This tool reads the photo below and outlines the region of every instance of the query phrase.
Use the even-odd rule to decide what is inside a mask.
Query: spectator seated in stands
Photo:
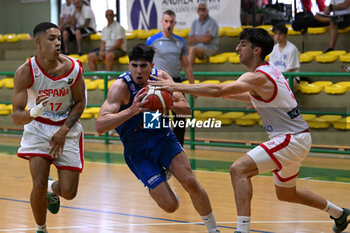
[[[61,7],[60,13],[59,28],[62,32],[66,27],[70,27],[74,28],[75,27],[71,24],[73,23],[72,16],[74,14],[75,8],[73,2],[72,4],[72,0],[66,0],[66,3],[62,4]]]
[[[96,49],[92,52],[88,54],[88,64],[91,71],[97,71],[97,62],[105,60],[106,70],[111,71],[113,70],[113,66],[114,60],[120,57],[125,55],[127,50],[127,42],[124,29],[119,23],[114,20],[115,15],[113,10],[107,10],[105,15],[108,23],[103,29],[101,38],[100,47]],[[98,76],[94,76],[93,78],[98,80]]]
[[[297,48],[294,44],[287,40],[287,36],[288,30],[284,24],[280,23],[274,26],[273,29],[275,44],[271,53],[269,56],[269,62],[272,64],[282,72],[297,72],[300,67],[300,59],[299,52]],[[293,90],[296,90],[297,86],[300,81],[299,77],[295,77],[293,81]]]
[[[326,8],[323,13],[317,13],[315,17],[319,22],[328,23],[329,23],[330,28],[330,32],[328,33],[330,34],[329,47],[323,52],[328,52],[334,50],[335,45],[338,37],[338,29],[341,29],[350,26],[350,0],[331,0],[330,4]]]
[[[204,59],[208,57],[217,53],[219,44],[219,27],[217,23],[213,18],[208,15],[209,11],[206,4],[202,3],[198,5],[197,11],[199,18],[195,20],[192,24],[191,29],[189,35],[187,39],[187,43],[191,45],[189,48],[189,55],[188,55],[191,66],[193,66],[196,57],[200,59]]]
[[[93,33],[95,33],[96,27],[95,17],[93,12],[90,6],[83,4],[83,0],[74,0],[75,10],[72,17],[73,21],[72,25],[75,25],[75,29],[68,27],[63,31],[64,53],[66,54],[70,53],[68,45],[69,40],[76,40],[77,46],[77,53],[82,56],[82,39],[88,36]]]

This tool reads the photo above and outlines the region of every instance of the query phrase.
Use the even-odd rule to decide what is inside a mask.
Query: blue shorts
[[[124,144],[125,151],[124,152],[125,161],[131,170],[142,183],[149,188],[153,189],[166,180],[165,169],[166,171],[169,167],[173,158],[183,150],[175,135],[170,130],[171,134],[159,137],[157,141],[153,140],[148,143],[142,143],[130,145]]]

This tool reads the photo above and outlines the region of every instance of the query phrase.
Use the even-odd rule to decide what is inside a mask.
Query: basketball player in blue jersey
[[[80,172],[83,167],[83,130],[81,125],[78,121],[86,106],[85,84],[82,74],[82,67],[79,61],[64,55],[60,54],[61,38],[61,33],[57,25],[48,22],[44,22],[37,25],[34,29],[34,39],[37,49],[37,54],[18,68],[14,76],[13,113],[12,117],[15,125],[24,125],[23,137],[17,155],[22,158],[28,159],[33,186],[30,198],[32,210],[36,224],[36,233],[47,233],[46,221],[47,207],[51,213],[57,213],[59,209],[59,200],[58,195],[68,200],[72,199],[76,196]],[[58,171],[59,180],[53,181],[48,179],[51,164],[55,165]],[[25,110],[26,105],[29,110]]]
[[[344,231],[348,225],[347,219],[350,214],[350,210],[338,206],[306,189],[297,188],[297,177],[301,163],[308,154],[312,144],[307,122],[303,119],[293,94],[281,72],[274,66],[265,61],[265,57],[273,50],[273,39],[264,29],[258,28],[244,29],[240,36],[240,42],[235,49],[240,57],[240,63],[245,65],[249,71],[243,74],[234,82],[219,84],[190,84],[192,85],[174,83],[169,77],[155,77],[156,81],[150,81],[149,83],[170,91],[178,91],[199,96],[220,97],[242,101],[251,102],[259,115],[265,131],[269,134],[270,140],[261,144],[248,152],[233,163],[230,169],[231,178],[237,210],[237,233],[249,233],[250,227],[251,205],[253,190],[251,178],[259,174],[272,171],[275,185],[276,194],[279,200],[301,204],[319,209],[328,213],[335,222],[332,229],[336,233]],[[159,78],[167,78],[162,80]]]
[[[217,228],[216,223],[209,199],[205,191],[198,182],[192,172],[190,163],[182,148],[173,132],[169,128],[155,129],[144,129],[143,126],[143,103],[142,99],[147,93],[140,94],[143,87],[147,85],[148,80],[156,76],[167,76],[171,78],[166,72],[154,69],[153,62],[154,50],[150,47],[144,44],[140,44],[133,47],[129,53],[129,67],[130,71],[123,74],[112,84],[108,92],[107,99],[103,104],[96,122],[96,129],[98,133],[106,132],[115,128],[118,133],[124,146],[124,155],[126,163],[139,180],[149,189],[149,194],[164,211],[171,213],[177,210],[179,206],[179,201],[175,193],[168,184],[166,176],[166,171],[170,171],[174,176],[183,186],[190,196],[195,208],[202,218],[206,226],[209,233],[215,233],[220,232]],[[184,115],[188,115],[192,112],[188,103],[180,92],[174,92],[172,96],[173,100],[173,104],[171,110]]]

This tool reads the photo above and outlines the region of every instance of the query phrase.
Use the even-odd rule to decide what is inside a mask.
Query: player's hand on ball
[[[142,111],[143,111],[147,110],[143,108],[143,104],[144,105],[148,103],[148,100],[143,101],[143,97],[148,93],[144,92],[145,88],[142,88],[135,96],[135,97],[131,106],[130,107],[133,113],[136,114],[137,114]]]

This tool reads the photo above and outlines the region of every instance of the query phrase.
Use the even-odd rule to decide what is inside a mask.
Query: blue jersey
[[[126,140],[130,134],[139,130],[142,126],[142,114],[137,114],[116,128],[117,133],[120,135],[122,141]],[[119,111],[119,112],[128,108],[132,105],[135,96],[141,88],[137,85],[135,84],[129,71],[122,74],[117,78],[119,79],[123,79],[124,81],[127,85],[129,89],[130,97],[129,103],[126,105],[121,107]]]
[[[141,112],[128,120],[118,127],[117,126],[116,130],[120,137],[122,142],[126,145],[135,144],[140,145],[141,142],[147,142],[156,140],[159,136],[158,135],[168,134],[169,130],[172,134],[172,132],[169,128],[157,129],[143,129],[143,113]],[[119,76],[118,79],[123,79],[128,86],[130,94],[130,99],[128,104],[120,108],[119,112],[130,107],[131,106],[136,95],[141,88],[134,82],[130,73],[131,72],[126,72]],[[157,76],[159,72],[154,68],[151,72],[152,75]]]
[[[132,117],[116,128],[124,147],[124,155],[126,163],[132,171],[144,184],[146,186],[152,189],[154,188],[166,180],[164,169],[168,169],[173,158],[183,150],[170,128],[152,129],[143,129],[143,114],[141,111],[140,113]],[[118,77],[118,79],[123,79],[128,86],[130,94],[130,99],[128,104],[121,107],[119,111],[123,111],[131,106],[136,95],[141,88],[135,84],[131,76],[130,72],[126,72]],[[153,69],[151,73],[152,75],[157,76],[157,70]]]

